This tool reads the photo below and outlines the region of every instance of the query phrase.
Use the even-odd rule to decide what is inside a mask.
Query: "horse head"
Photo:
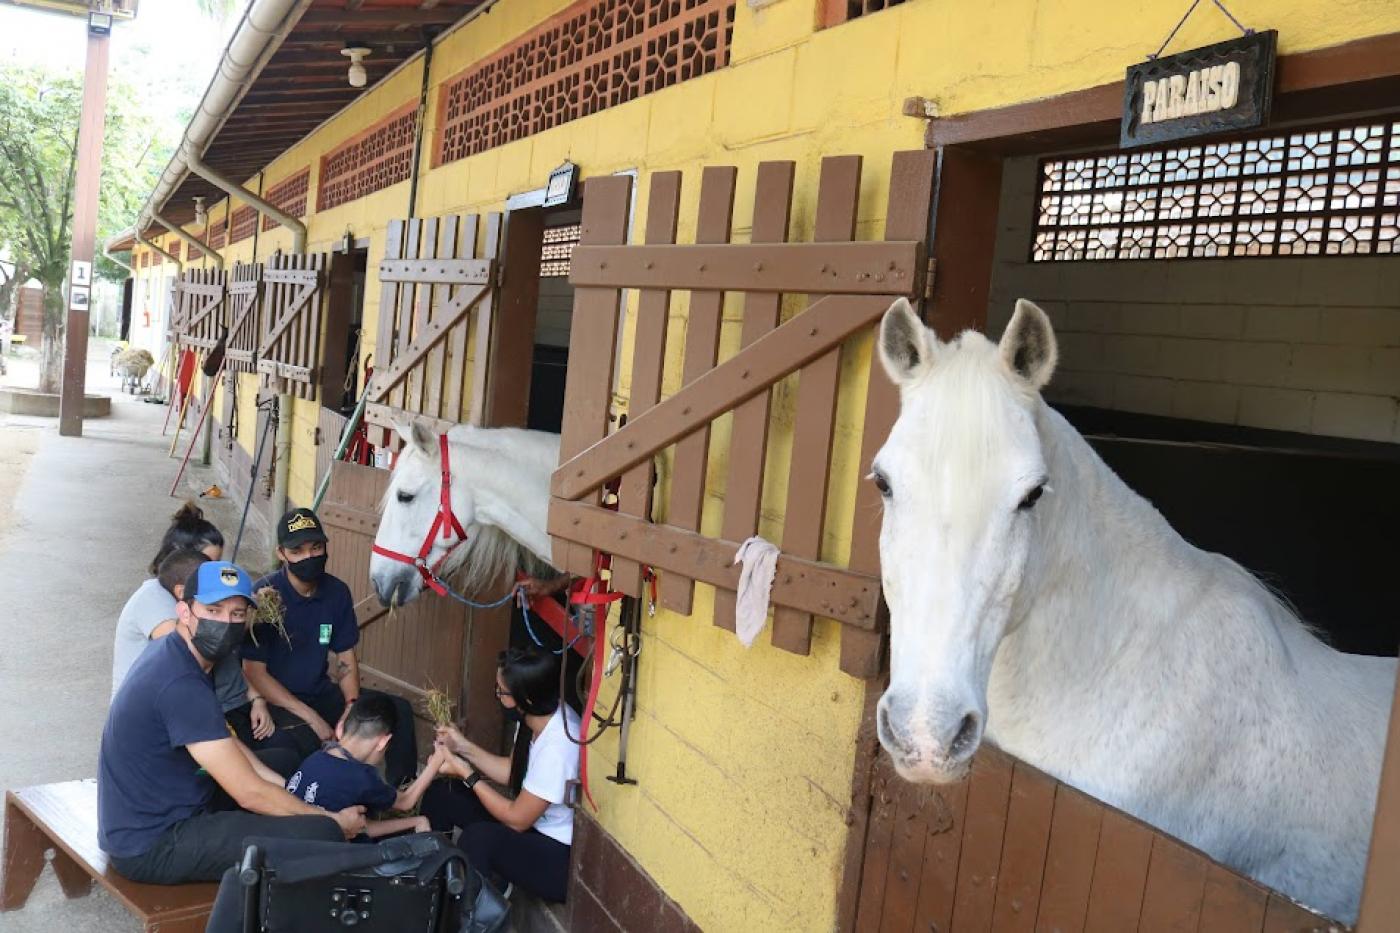
[[[874,461],[871,477],[884,497],[880,550],[884,593],[890,613],[891,682],[877,706],[877,733],[902,777],[910,781],[943,782],[961,779],[983,737],[992,664],[1001,640],[1014,625],[1029,558],[1044,530],[1038,504],[1050,480],[1037,424],[1041,390],[1053,372],[1058,351],[1048,318],[1038,306],[1021,300],[998,345],[971,330],[944,344],[918,320],[907,301],[900,299],[884,314],[877,347],[884,369],[900,391],[900,415]]]
[[[440,510],[443,467],[438,436],[415,421],[409,425],[395,424],[396,431],[405,442],[392,473],[389,486],[382,502],[380,523],[374,544],[378,548],[417,558],[430,533],[434,536],[424,562],[429,567],[435,567],[462,538],[449,526],[444,537],[442,526],[435,527],[435,519]],[[423,579],[414,565],[373,552],[370,562],[370,580],[382,605],[408,603],[423,591]],[[452,511],[461,527],[470,534],[476,518],[476,506],[470,482],[457,481],[451,484],[450,499]]]

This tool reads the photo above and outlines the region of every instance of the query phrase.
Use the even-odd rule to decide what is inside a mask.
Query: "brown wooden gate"
[[[501,236],[501,214],[459,215],[392,221],[388,229],[385,256],[378,269],[382,288],[374,379],[365,416],[369,424],[388,429],[394,420],[415,419],[442,433],[462,420],[481,425],[486,392],[487,366]],[[475,311],[475,341],[470,357],[467,346]],[[397,447],[398,439],[386,433],[385,440]]]
[[[264,267],[261,263],[249,264],[240,263],[228,274],[228,316],[229,324],[226,354],[226,367],[229,372],[256,372],[257,355],[263,332],[260,325]]]
[[[223,334],[227,323],[225,315],[225,276],[222,270],[210,268],[206,269],[187,269],[176,279],[172,304],[172,331],[180,346],[197,348],[207,351],[213,348]]]
[[[1173,838],[988,746],[978,752],[970,778],[949,788],[909,784],[898,777],[887,755],[877,753],[870,788],[873,799],[858,892],[852,892],[842,929],[896,933],[936,931],[1200,931],[1204,933],[1261,933],[1339,930],[1336,924],[1261,886]]]
[[[501,214],[458,215],[391,221],[378,274],[382,284],[374,375],[364,416],[376,444],[398,449],[402,444],[391,428],[394,422],[419,421],[442,433],[461,421],[482,424],[503,227]],[[472,610],[450,600],[425,596],[390,616],[372,596],[368,575],[370,549],[378,524],[378,503],[389,480],[389,472],[331,460],[331,449],[343,430],[345,418],[322,407],[318,472],[329,469],[332,479],[321,512],[332,539],[332,567],[352,588],[362,629],[360,655],[368,683],[379,683],[412,699],[422,714],[422,701],[428,688],[442,689],[464,709],[489,709],[493,703],[495,655],[508,641],[509,610]],[[500,738],[490,716],[470,719],[467,733],[476,741],[493,745]]]
[[[696,244],[674,245],[681,176],[675,172],[652,175],[645,245],[624,246],[631,180],[624,176],[587,181],[581,243],[574,251],[571,280],[576,290],[560,465],[553,478],[549,522],[557,565],[576,574],[590,573],[594,548],[615,555],[614,587],[641,596],[643,561],[659,570],[662,604],[689,615],[695,581],[717,587],[715,624],[732,629],[738,572],[731,562],[738,544],[756,530],[766,469],[786,478],[788,510],[773,589],[775,646],[807,654],[815,615],[843,622],[841,667],[856,676],[871,676],[880,670],[882,627],[877,557],[878,507],[873,491],[862,488],[853,511],[851,565],[841,568],[820,559],[842,355],[852,337],[868,336],[895,296],[920,296],[925,278],[925,239],[935,164],[934,153],[918,150],[894,155],[884,242],[854,242],[862,159],[850,156],[823,159],[812,243],[786,243],[793,186],[793,163],[763,163],[756,174],[751,244],[729,242],[737,171],[727,167],[709,167],[702,174]],[[640,289],[627,425],[607,434],[621,288]],[[699,532],[712,420],[734,411],[722,534],[714,539]],[[768,464],[769,401],[776,382],[799,370],[791,463]],[[867,376],[860,469],[864,470],[897,412],[897,396],[874,366]],[[690,291],[681,391],[660,401],[671,291]],[[741,350],[728,360],[717,361],[724,293],[745,293]],[[648,519],[654,457],[674,444],[675,453],[664,523]],[[600,489],[615,476],[623,476],[617,512],[599,506]],[[780,324],[783,295],[807,295],[806,308]]]
[[[317,394],[321,357],[321,343],[329,257],[325,254],[280,254],[269,259],[262,272],[263,290],[263,327],[256,364],[257,371],[263,374],[267,387],[305,399],[314,399]]]

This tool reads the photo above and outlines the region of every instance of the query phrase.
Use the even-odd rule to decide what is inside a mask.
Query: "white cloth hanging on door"
[[[772,583],[775,575],[776,564],[780,551],[778,547],[759,536],[753,536],[744,541],[738,548],[733,563],[743,565],[736,598],[736,632],[744,647],[750,647],[763,628],[769,609]]]

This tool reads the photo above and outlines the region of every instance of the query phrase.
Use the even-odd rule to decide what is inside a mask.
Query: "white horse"
[[[437,573],[464,594],[501,595],[490,589],[508,587],[517,568],[534,577],[551,577],[551,542],[546,530],[550,476],[558,464],[559,434],[511,428],[484,429],[461,424],[448,431],[452,510],[467,533],[467,543],[454,549]],[[441,460],[438,437],[416,422],[396,429],[405,442],[381,506],[381,520],[374,544],[416,558],[441,502]],[[424,585],[415,567],[374,553],[370,562],[370,579],[382,604],[402,605],[417,597]],[[439,532],[426,559],[434,567],[457,541],[455,533],[445,538]]]
[[[1396,659],[1343,655],[1316,638],[1285,604],[1236,562],[1192,546],[1108,468],[1079,434],[1039,395],[1056,365],[1056,341],[1046,314],[1022,300],[998,345],[973,331],[942,344],[901,299],[883,318],[878,348],[885,370],[901,391],[901,411],[871,475],[885,499],[880,548],[884,591],[891,617],[891,684],[876,708],[879,739],[904,779],[946,783],[963,778],[982,739],[1337,919],[1352,923],[1358,907],[1396,669]]]

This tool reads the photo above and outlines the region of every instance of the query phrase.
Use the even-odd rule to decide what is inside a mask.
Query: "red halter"
[[[457,548],[467,541],[467,535],[452,509],[450,459],[447,435],[439,435],[441,466],[441,489],[440,502],[432,524],[419,551],[417,558],[376,545],[371,546],[372,552],[399,562],[410,564],[418,571],[425,585],[439,595],[446,595],[447,589],[437,576],[437,571]],[[426,559],[432,548],[440,528],[443,539],[448,539],[454,531],[459,539],[450,546],[444,555],[430,569]]]

